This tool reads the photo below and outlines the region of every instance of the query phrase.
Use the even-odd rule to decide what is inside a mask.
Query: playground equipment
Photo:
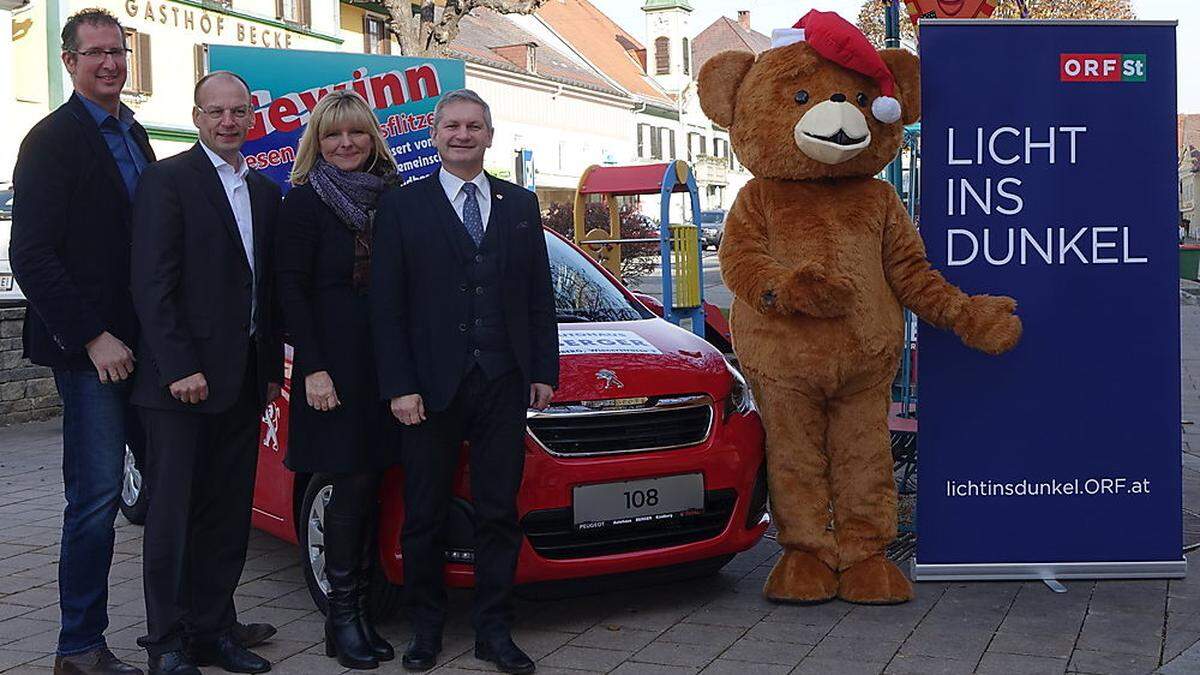
[[[699,195],[694,176],[686,162],[676,160],[668,163],[631,166],[592,166],[585,170],[579,181],[574,204],[574,242],[619,278],[622,244],[659,243],[662,294],[663,318],[705,338],[705,313],[703,293],[703,270],[700,240],[700,210]],[[618,196],[660,194],[660,223],[658,238],[621,239]],[[585,218],[589,196],[598,195],[609,211],[609,230],[595,228],[586,232]],[[670,217],[671,194],[688,193],[690,198],[691,224],[672,225]]]

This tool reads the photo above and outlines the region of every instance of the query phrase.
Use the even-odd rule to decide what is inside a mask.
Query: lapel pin
[[[496,198],[497,200],[501,200],[503,199],[503,195],[499,193],[496,194]]]

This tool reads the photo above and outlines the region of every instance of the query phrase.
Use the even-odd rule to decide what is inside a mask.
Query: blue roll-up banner
[[[290,171],[313,105],[332,89],[350,89],[360,93],[376,113],[382,132],[407,183],[432,173],[439,164],[438,154],[429,137],[433,109],[441,94],[465,87],[465,71],[463,61],[445,59],[212,45],[208,49],[208,71],[229,70],[242,76],[250,86],[255,110],[254,124],[242,150],[249,166],[263,172],[287,190]]]
[[[920,28],[923,103],[920,229],[933,265],[965,292],[1009,295],[1016,299],[1025,334],[1015,350],[997,358],[969,350],[949,331],[921,331],[918,544],[913,570],[916,579],[1095,578],[1174,577],[1187,572],[1182,553],[1182,508],[1179,296],[1177,279],[1176,42],[1174,23],[1114,22],[923,21]]]

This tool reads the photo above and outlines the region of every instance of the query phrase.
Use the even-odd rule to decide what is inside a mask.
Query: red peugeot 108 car
[[[548,410],[528,413],[525,472],[517,503],[524,534],[516,575],[518,585],[663,569],[714,570],[761,539],[768,525],[763,429],[748,386],[718,350],[696,336],[655,316],[599,265],[556,233],[546,231],[559,325],[561,364],[560,386]],[[323,610],[328,586],[324,575],[323,514],[332,489],[326,476],[295,474],[285,468],[290,380],[290,351],[283,396],[268,406],[262,427],[253,518],[254,526],[301,546],[304,572],[315,601]],[[386,616],[397,607],[403,577],[400,535],[404,517],[401,468],[387,473],[381,489],[379,573],[371,589],[373,613]],[[472,586],[474,553],[470,483],[465,464],[455,479],[455,497],[446,532],[447,582],[453,586]]]

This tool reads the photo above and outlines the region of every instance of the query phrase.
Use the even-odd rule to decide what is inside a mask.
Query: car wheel
[[[144,525],[148,506],[144,478],[138,464],[138,460],[130,447],[126,446],[125,450],[120,509],[122,514],[129,523],[136,525]]]
[[[315,605],[323,613],[327,613],[329,584],[325,571],[325,514],[333,489],[330,476],[326,474],[315,474],[309,482],[306,488],[300,512],[301,518],[298,529],[301,555],[301,565],[308,589]],[[388,619],[398,611],[402,600],[401,588],[390,583],[386,578],[377,562],[373,560],[368,596],[368,612],[373,619],[379,621]]]

